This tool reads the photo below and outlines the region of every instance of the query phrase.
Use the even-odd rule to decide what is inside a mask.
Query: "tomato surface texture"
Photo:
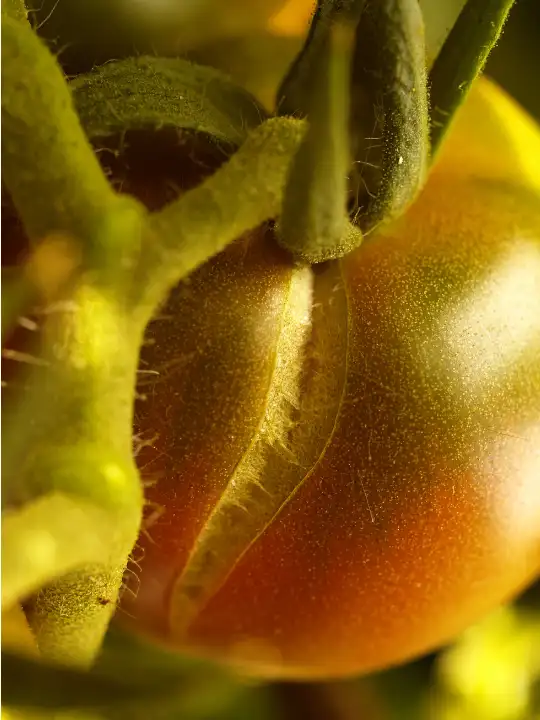
[[[149,503],[130,593],[124,593],[124,622],[169,645],[228,661],[254,674],[288,677],[331,677],[368,671],[401,662],[449,640],[497,604],[511,597],[536,575],[540,566],[540,187],[530,156],[540,164],[540,137],[530,121],[495,87],[482,82],[461,115],[423,193],[402,219],[366,238],[362,246],[346,258],[311,268],[295,266],[274,244],[270,226],[240,239],[173,291],[161,314],[150,324],[141,361],[141,400],[135,409],[138,455]],[[507,171],[482,146],[496,132]],[[521,139],[532,138],[528,153],[518,153],[520,139],[512,135],[513,112],[523,125]],[[468,132],[467,125],[477,111],[486,132]],[[474,164],[455,161],[468,149]]]

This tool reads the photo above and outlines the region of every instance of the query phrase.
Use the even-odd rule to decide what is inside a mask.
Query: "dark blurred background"
[[[86,72],[95,64],[137,53],[185,54],[228,71],[267,100],[272,98],[272,86],[277,83],[302,42],[302,25],[309,16],[313,0],[158,0],[42,0],[34,17],[35,23],[57,53],[68,73]],[[538,75],[540,68],[540,0],[516,0],[502,39],[490,57],[487,72],[497,80],[536,117],[540,117],[540,94]],[[433,55],[449,25],[456,16],[465,0],[419,0],[425,14],[428,55]]]
[[[540,119],[540,4],[539,0],[517,0],[513,9],[501,40],[492,53],[488,61],[487,72],[503,86],[525,107],[536,117]]]

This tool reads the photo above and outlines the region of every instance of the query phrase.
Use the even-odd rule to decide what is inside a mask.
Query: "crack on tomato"
[[[173,587],[170,602],[170,626],[174,634],[183,635],[202,608],[223,584],[241,558],[275,519],[320,461],[333,434],[345,383],[347,347],[347,301],[339,265],[333,264],[317,269],[299,268],[293,274],[276,353],[276,360],[262,423],[198,536],[182,573]]]

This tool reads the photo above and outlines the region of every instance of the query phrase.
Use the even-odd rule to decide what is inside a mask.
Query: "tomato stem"
[[[328,41],[333,27],[338,24],[344,27],[355,28],[358,24],[367,0],[349,0],[337,3],[332,0],[318,0],[317,7],[312,19],[308,36],[301,51],[282,81],[277,93],[276,100],[277,112],[281,115],[308,115],[312,105],[314,94],[321,82],[321,74],[325,69],[324,56],[328,54]]]
[[[433,155],[437,152],[456,112],[465,99],[474,81],[483,70],[488,56],[501,34],[514,0],[468,0],[465,5],[434,63],[429,76],[431,91],[431,138]]]
[[[143,250],[143,257],[135,277],[135,286],[142,288],[138,305],[143,313],[153,308],[179,280],[197,268],[210,257],[221,251],[229,242],[279,214],[290,163],[304,136],[306,128],[305,122],[291,118],[275,118],[267,121],[254,130],[236,153],[218,170],[197,187],[189,191],[160,211],[149,216],[149,230]],[[161,240],[157,244],[153,239],[157,237]]]
[[[74,109],[70,93],[57,61],[27,23],[4,15],[2,23],[2,86],[3,178],[31,241],[36,241],[53,232],[64,232],[89,243],[99,232],[104,214],[111,210],[116,198],[82,129]]]
[[[350,161],[349,130],[349,103],[351,64],[354,45],[354,26],[344,23],[329,25],[318,57],[313,59],[313,75],[309,78],[311,90],[308,107],[308,129],[291,165],[286,188],[278,237],[280,244],[300,259],[309,262],[318,262],[343,255],[352,250],[348,245],[344,247],[346,221],[347,177]]]

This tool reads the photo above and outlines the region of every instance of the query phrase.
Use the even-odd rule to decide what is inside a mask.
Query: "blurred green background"
[[[463,635],[453,646],[405,666],[362,679],[326,684],[279,684],[242,686],[220,703],[217,690],[209,679],[203,691],[207,698],[216,693],[216,702],[192,717],[220,720],[360,720],[540,720],[540,583],[535,584],[512,607],[502,608]],[[199,61],[222,67],[270,105],[276,85],[300,45],[302,39],[291,34],[269,32],[267,17],[280,8],[281,0],[203,0],[199,2],[143,0],[44,0],[34,19],[70,74],[87,71],[96,63],[138,52],[165,54],[184,53]],[[517,0],[504,34],[490,58],[486,71],[540,121],[540,0]],[[463,0],[422,0],[431,52],[435,52]],[[187,718],[166,703],[163,707],[130,709],[125,718]],[[8,713],[4,717],[35,717]],[[71,713],[54,717],[76,717]]]

